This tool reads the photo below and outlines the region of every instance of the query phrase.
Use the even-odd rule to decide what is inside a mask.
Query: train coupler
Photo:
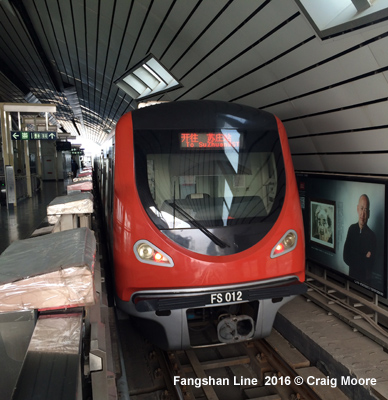
[[[217,327],[217,332],[219,341],[223,343],[234,343],[248,340],[252,338],[254,334],[254,322],[252,318],[246,315],[224,315],[219,316],[219,321]]]

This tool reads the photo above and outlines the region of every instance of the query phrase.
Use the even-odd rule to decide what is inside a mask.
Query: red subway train
[[[96,164],[108,228],[112,238],[116,303],[118,307],[131,315],[149,340],[164,349],[179,349],[244,341],[269,336],[278,309],[295,296],[306,291],[304,237],[300,202],[286,132],[280,120],[272,114],[248,106],[217,101],[190,100],[153,105],[127,113],[118,121],[108,154]]]

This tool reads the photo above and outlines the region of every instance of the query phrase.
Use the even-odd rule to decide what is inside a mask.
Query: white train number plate
[[[244,299],[243,292],[241,291],[232,291],[230,292],[224,292],[214,293],[210,294],[210,304],[216,304],[227,303],[243,301]]]

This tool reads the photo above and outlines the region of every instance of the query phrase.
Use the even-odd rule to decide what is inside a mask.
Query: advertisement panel
[[[374,179],[363,179],[348,177],[311,174],[298,174],[297,176],[304,220],[306,236],[306,255],[307,259],[346,277],[353,282],[369,290],[382,296],[387,296],[387,238],[385,234],[386,230],[386,180]]]

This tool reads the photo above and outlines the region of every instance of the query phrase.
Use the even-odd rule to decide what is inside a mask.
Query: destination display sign
[[[228,133],[222,132],[196,133],[180,133],[180,149],[200,149],[207,150],[228,149],[232,149],[238,152],[241,145],[241,135],[234,130]]]
[[[11,131],[11,136],[13,140],[56,140],[57,138],[57,132],[53,131]]]

